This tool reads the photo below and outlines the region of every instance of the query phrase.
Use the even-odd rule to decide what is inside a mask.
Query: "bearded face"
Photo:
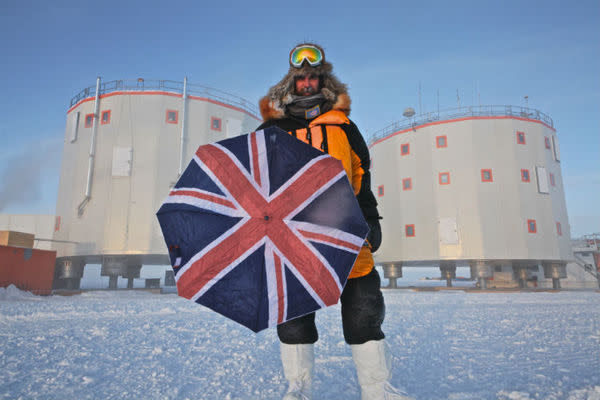
[[[296,78],[295,83],[295,91],[297,95],[302,96],[309,96],[318,93],[319,89],[319,77],[313,73],[309,75],[302,75]]]

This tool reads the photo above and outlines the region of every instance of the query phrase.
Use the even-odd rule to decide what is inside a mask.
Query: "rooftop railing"
[[[537,110],[525,107],[506,105],[484,105],[478,106],[461,107],[437,111],[424,113],[400,120],[374,132],[369,137],[369,145],[393,133],[407,129],[416,128],[422,125],[433,122],[456,119],[461,117],[492,116],[512,116],[540,121],[553,128],[553,121],[548,115]]]
[[[591,251],[596,251],[600,250],[600,233],[594,233],[592,234],[584,235],[579,238],[572,239],[572,247],[580,249],[588,249]]]
[[[163,80],[154,80],[139,79],[135,80],[117,80],[106,82],[101,82],[100,91],[100,95],[117,91],[165,91],[183,94],[183,89],[184,83],[179,81]],[[241,97],[229,93],[221,90],[197,84],[193,84],[187,83],[187,94],[191,95],[204,97],[238,107],[253,115],[258,115],[258,109],[254,104]],[[83,99],[96,96],[96,85],[81,90],[78,94],[71,99],[69,107],[72,107]]]

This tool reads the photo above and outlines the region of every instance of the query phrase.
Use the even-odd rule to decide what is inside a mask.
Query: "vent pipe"
[[[183,95],[182,100],[183,98],[182,115],[182,123],[180,139],[180,160],[179,165],[178,176],[182,175],[184,164],[184,145],[186,130],[186,123],[187,117],[186,119],[187,109],[187,77],[184,77],[183,88]]]
[[[93,117],[92,134],[90,144],[87,179],[86,188],[83,201],[78,205],[78,216],[82,216],[85,208],[91,197],[92,184],[95,159],[95,146],[99,120],[100,92],[101,78],[97,76],[94,111]]]

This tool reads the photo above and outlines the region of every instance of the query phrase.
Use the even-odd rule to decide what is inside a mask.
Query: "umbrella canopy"
[[[157,215],[171,258],[179,295],[201,304],[257,332],[269,327],[337,303],[348,276],[369,230],[340,161],[300,141],[278,128],[274,127],[199,147],[194,157],[158,211]]]

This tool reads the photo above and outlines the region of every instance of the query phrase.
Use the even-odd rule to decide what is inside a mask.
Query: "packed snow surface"
[[[10,287],[0,291],[0,399],[281,399],[286,387],[280,365],[277,335],[273,328],[257,334],[203,307],[172,294],[159,295],[141,291],[95,291],[69,297],[60,296],[38,297]],[[472,293],[459,291],[416,292],[408,290],[384,290],[387,312],[384,329],[394,355],[392,383],[417,399],[498,399],[515,400],[538,399],[600,400],[600,292],[521,293]],[[320,339],[316,344],[315,399],[360,399],[349,346],[344,343],[341,327],[339,305],[319,312],[317,317]]]

